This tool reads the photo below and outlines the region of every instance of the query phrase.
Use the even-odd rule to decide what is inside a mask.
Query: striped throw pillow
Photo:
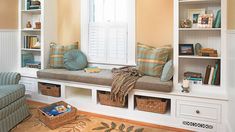
[[[158,48],[153,47],[138,43],[137,46],[137,66],[138,70],[146,75],[151,76],[160,77],[162,73],[163,69],[164,66],[168,59],[169,55],[169,49],[164,47]]]
[[[50,67],[53,68],[64,68],[64,46],[60,45],[54,45],[50,47]]]

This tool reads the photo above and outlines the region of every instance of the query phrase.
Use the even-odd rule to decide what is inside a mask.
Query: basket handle
[[[48,86],[45,88],[50,89],[52,88]]]

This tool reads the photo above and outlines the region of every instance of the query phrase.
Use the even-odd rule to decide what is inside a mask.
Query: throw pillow
[[[50,67],[53,68],[64,68],[64,53],[71,50],[76,49],[80,48],[79,47],[79,46],[78,42],[74,43],[73,43],[69,45],[64,46],[59,44],[55,44],[50,47]]]
[[[164,48],[156,48],[142,44],[138,44],[137,47],[137,66],[138,70],[145,74],[146,75],[160,77],[162,73],[163,67],[168,59],[169,54],[169,50],[168,49],[163,47]]]
[[[173,61],[171,60],[167,62],[164,66],[163,71],[161,77],[161,81],[165,81],[163,82],[170,81],[172,78],[174,73],[173,66]]]
[[[87,58],[84,53],[83,53],[79,50],[71,50],[67,52],[64,55],[64,65],[66,69],[74,71],[77,70],[81,70],[87,67],[88,64],[87,59]]]
[[[53,68],[64,68],[64,63],[63,61],[64,57],[63,59],[64,51],[64,46],[60,45],[52,45],[50,48],[50,67]]]

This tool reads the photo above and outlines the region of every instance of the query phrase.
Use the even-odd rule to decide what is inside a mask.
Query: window
[[[86,54],[90,63],[114,64],[119,65],[135,65],[135,5],[134,0],[82,0],[82,6],[81,17],[82,21],[81,26],[82,30],[81,35],[82,35],[81,39],[82,39],[81,43],[82,49]]]

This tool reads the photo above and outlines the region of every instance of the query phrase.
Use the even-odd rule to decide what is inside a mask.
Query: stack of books
[[[202,75],[201,73],[191,72],[186,72],[185,71],[184,76],[188,81],[189,79],[190,84],[198,84],[202,85],[203,84],[203,80]]]
[[[39,39],[37,38],[40,36],[35,36],[37,35],[33,36],[24,36],[24,48],[31,49],[38,49],[41,47],[35,47],[35,44],[36,46]]]
[[[215,85],[220,85],[220,61],[216,61],[218,62],[215,64],[215,66],[208,65],[206,69],[205,79],[204,80],[204,84]]]

